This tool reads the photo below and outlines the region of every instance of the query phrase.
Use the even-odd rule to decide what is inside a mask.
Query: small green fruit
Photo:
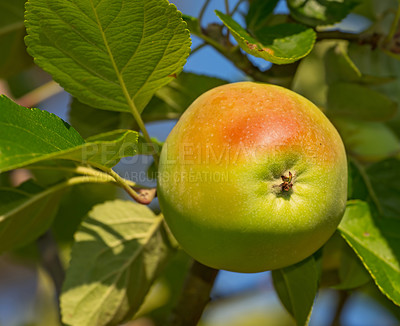
[[[278,86],[248,82],[242,82],[217,87],[201,95],[185,112],[167,139],[161,154],[158,183],[158,195],[162,211],[172,232],[185,251],[200,262],[211,267],[239,272],[257,272],[284,267],[298,262],[312,254],[324,244],[334,232],[344,212],[347,194],[347,166],[345,150],[341,138],[331,123],[316,106],[298,94]]]

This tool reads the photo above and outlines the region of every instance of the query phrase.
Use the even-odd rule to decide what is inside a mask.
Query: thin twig
[[[192,50],[190,54],[192,55],[207,45],[206,43],[203,43],[201,44]]]
[[[210,294],[216,277],[218,273],[218,270],[205,266],[195,260],[186,279],[185,284],[178,302],[167,324],[169,326],[193,326],[197,325],[206,306],[210,300]]]
[[[198,19],[200,25],[201,27],[201,22],[205,12],[210,2],[210,0],[205,0],[205,1],[201,9],[199,14]]]
[[[230,16],[229,1],[230,0],[225,0],[225,7],[226,15]],[[227,30],[226,33],[226,41],[228,45],[229,43],[229,37],[230,33],[228,28],[225,30]]]
[[[361,38],[359,34],[342,32],[341,31],[333,30],[335,31],[331,31],[319,32],[317,34],[317,40],[330,39],[342,39],[352,41],[360,41]]]
[[[235,6],[231,12],[231,16],[233,16],[239,8],[242,2],[244,2],[244,0],[241,0],[237,1],[237,2]]]
[[[224,55],[229,51],[225,47],[216,40],[204,34],[200,34],[199,37],[208,44],[212,46],[222,54],[224,54]]]
[[[229,4],[229,0],[225,0],[224,3],[225,1],[225,9],[226,15],[230,16]]]

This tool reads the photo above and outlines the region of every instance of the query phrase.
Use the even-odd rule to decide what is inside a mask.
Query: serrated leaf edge
[[[374,282],[379,289],[382,294],[383,294],[397,306],[400,306],[400,303],[397,303],[393,297],[384,290],[378,282],[376,277],[375,276],[372,271],[366,263],[364,258],[358,252],[349,239],[351,236],[347,234],[348,233],[342,230],[341,230],[339,225],[338,229],[341,235],[344,239],[348,245],[349,245],[359,258],[366,269],[374,281]],[[362,203],[366,203],[366,202],[359,200],[349,200],[348,203],[353,204]],[[375,256],[377,255],[368,249],[366,249],[370,252]]]
[[[265,52],[267,56],[273,59],[276,58],[287,62],[283,62],[280,64],[290,63],[298,60],[308,55],[311,51],[316,41],[316,35],[314,31],[313,34],[313,38],[310,49],[308,49],[305,53],[305,54],[298,56],[286,57],[282,57],[272,54],[267,51],[268,50],[272,51],[271,49],[263,47],[261,42],[258,41],[253,37],[242,27],[243,31],[247,34],[250,39],[254,39],[256,42],[252,43],[256,46],[257,46],[257,50],[261,50]],[[223,23],[231,32],[235,39],[239,39],[238,38],[250,48],[249,45],[251,43],[241,36],[233,29],[228,25],[225,22],[223,18],[221,18],[221,15],[226,15],[221,12],[217,10],[215,10],[216,13],[219,18]],[[294,25],[298,25],[302,26],[299,24],[295,24],[291,23]],[[310,27],[309,30],[313,30]],[[250,49],[253,50],[255,49]]]

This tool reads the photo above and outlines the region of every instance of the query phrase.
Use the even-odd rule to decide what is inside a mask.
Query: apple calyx
[[[289,170],[289,176],[287,177],[283,175],[282,174],[281,178],[283,182],[279,185],[281,188],[282,192],[286,191],[287,193],[291,188],[292,190],[293,185],[292,180],[292,174]]]
[[[279,196],[289,194],[293,187],[295,180],[295,175],[290,172],[292,171],[288,171],[288,176],[284,175],[280,175],[282,176],[280,177],[282,181],[280,184],[276,184],[271,187],[276,188],[280,188],[278,191],[278,189],[274,192]]]

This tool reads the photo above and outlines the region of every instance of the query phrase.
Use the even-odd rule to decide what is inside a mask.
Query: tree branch
[[[353,41],[360,41],[360,34],[342,32],[337,30],[332,30],[334,31],[330,31],[318,32],[317,35],[317,42],[318,40],[329,39],[339,39]]]
[[[186,280],[180,298],[167,323],[170,326],[196,326],[206,306],[210,300],[210,294],[216,277],[218,273],[218,270],[205,266],[196,261],[194,261]]]
[[[343,32],[335,30],[336,31],[317,32],[317,41],[328,39],[346,40],[350,42],[361,44],[362,45],[369,44],[373,50],[378,47],[382,42],[382,35],[377,33],[368,32],[364,32],[360,34],[351,33]]]
[[[275,84],[287,87],[289,87],[294,76],[293,72],[290,76],[285,75],[283,76],[276,74],[270,69],[263,72],[251,62],[245,54],[241,52],[240,47],[231,44],[222,33],[223,26],[216,24],[209,24],[206,29],[203,29],[202,34],[197,35],[208,44],[212,46],[220,53],[234,64],[239,69],[256,81]],[[297,67],[297,63],[291,67]]]

